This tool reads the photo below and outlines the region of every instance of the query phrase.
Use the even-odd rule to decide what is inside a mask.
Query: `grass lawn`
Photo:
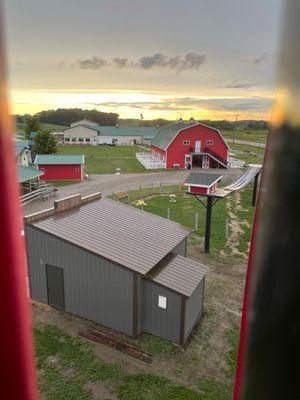
[[[69,180],[65,180],[63,181],[47,181],[47,183],[51,183],[53,186],[54,187],[60,187],[67,186],[80,183],[80,181]]]
[[[254,214],[254,209],[251,205],[252,193],[251,187],[220,200],[214,205],[212,216],[211,239],[211,256],[219,256],[223,252],[236,258],[245,258],[247,255],[248,244],[250,239],[251,227]],[[205,230],[205,224],[206,210],[198,200],[192,195],[184,193],[184,189],[177,185],[130,191],[128,192],[129,196],[120,201],[129,204],[133,204],[134,201],[143,198],[146,204],[143,208],[144,210],[166,218],[169,212],[170,219],[179,223],[192,229],[189,240],[192,245],[203,241]],[[176,193],[176,203],[170,203],[168,193]],[[198,214],[198,229],[195,231],[196,213]],[[238,237],[232,230],[238,226],[239,230]],[[234,248],[230,237],[234,235]],[[233,228],[233,216],[235,219]]]
[[[108,174],[115,173],[118,167],[121,173],[128,173],[149,172],[137,160],[135,156],[136,152],[141,151],[139,147],[135,146],[117,146],[113,147],[109,146],[58,146],[58,154],[85,154],[85,170],[87,173],[102,174]]]
[[[230,148],[235,154],[234,158],[241,159],[239,160],[244,160],[247,164],[251,163],[258,164],[262,164],[265,150],[264,148],[260,148],[252,146],[248,146],[244,145],[230,143]]]
[[[262,143],[266,143],[268,131],[266,130],[249,130],[237,129],[236,135],[235,138],[239,140],[249,141]],[[227,131],[225,130],[221,132],[223,134],[225,138],[232,139],[233,137],[233,130]]]
[[[48,129],[56,131],[60,131],[67,127],[55,124],[47,124],[41,123],[41,127],[45,129]],[[17,133],[21,133],[25,131],[26,123],[16,123],[16,128],[15,128]]]
[[[217,399],[230,400],[230,393],[225,385],[223,385],[212,379],[203,379],[201,387],[197,392],[180,384],[176,384],[169,380],[151,373],[128,374],[121,367],[114,363],[108,363],[95,356],[93,349],[95,345],[82,341],[81,339],[72,337],[56,327],[48,325],[40,329],[35,329],[35,335],[37,366],[39,370],[39,388],[43,398],[54,400],[81,400],[104,399],[139,400],[210,400]]]

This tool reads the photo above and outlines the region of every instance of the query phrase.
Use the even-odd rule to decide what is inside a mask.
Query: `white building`
[[[124,126],[101,126],[94,122],[87,120],[80,120],[82,121],[75,122],[68,128],[64,129],[64,144],[69,145],[128,145],[136,145],[149,144],[156,133],[158,127]]]

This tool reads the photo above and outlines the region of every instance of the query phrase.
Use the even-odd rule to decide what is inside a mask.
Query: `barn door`
[[[201,141],[195,141],[195,153],[200,153],[201,151]]]
[[[55,307],[59,309],[65,309],[64,283],[63,269],[54,266],[46,265],[47,292],[48,298],[48,304]]]

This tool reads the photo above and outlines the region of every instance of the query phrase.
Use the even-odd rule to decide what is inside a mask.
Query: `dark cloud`
[[[130,63],[128,59],[126,58],[115,57],[112,61],[112,64],[117,67],[119,68],[123,68],[131,66],[130,65]]]
[[[206,61],[206,55],[194,52],[190,52],[183,56],[178,56],[170,57],[157,52],[154,55],[141,57],[138,61],[130,60],[127,58],[116,57],[111,60],[106,60],[96,56],[94,56],[88,59],[80,60],[75,63],[75,67],[82,69],[89,69],[96,70],[106,66],[111,66],[117,68],[139,68],[144,70],[159,69],[171,69],[179,72],[189,70],[198,70],[202,64]]]
[[[201,54],[194,52],[188,52],[185,56],[181,56],[169,57],[160,53],[157,53],[151,56],[145,56],[140,59],[136,65],[143,69],[162,68],[166,68],[173,69],[178,71],[182,71],[194,69],[198,69],[206,60],[206,54]]]
[[[249,58],[244,58],[244,62],[252,64],[256,66],[260,65],[261,64],[265,63],[270,60],[269,59],[273,57],[273,56],[271,57],[267,52],[263,52],[259,57]]]
[[[237,79],[235,80],[234,80],[230,83],[224,86],[222,86],[222,88],[226,88],[241,89],[249,89],[258,85],[255,83],[248,82],[243,79]]]
[[[96,70],[107,65],[107,61],[97,56],[94,56],[88,59],[80,60],[77,61],[76,66],[81,69],[89,69]]]

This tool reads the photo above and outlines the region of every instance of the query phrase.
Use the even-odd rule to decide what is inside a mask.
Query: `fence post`
[[[160,180],[160,194],[162,190],[162,184]]]
[[[114,201],[114,192],[112,190],[112,198]]]
[[[142,190],[142,185],[140,183],[139,187],[140,193]]]
[[[152,181],[152,194],[154,191],[154,183]]]
[[[228,218],[226,218],[225,229],[225,235],[227,239],[229,233],[229,229]]]
[[[170,208],[167,208],[167,219],[170,219]]]
[[[198,214],[196,211],[195,216],[195,232],[199,231],[198,230]]]

